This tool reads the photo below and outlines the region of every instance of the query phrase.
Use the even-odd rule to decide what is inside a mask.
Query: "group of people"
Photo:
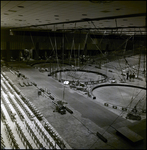
[[[133,79],[134,82],[135,76],[134,72],[132,75],[130,72],[130,75],[128,71],[127,74],[126,80],[129,80],[129,78],[131,82],[132,80],[130,79]]]

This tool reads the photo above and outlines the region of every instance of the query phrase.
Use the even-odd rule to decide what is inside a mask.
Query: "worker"
[[[127,75],[126,80],[128,80],[129,74],[129,72],[127,72]]]
[[[135,76],[134,72],[132,76],[133,80],[134,82]]]
[[[130,80],[130,82],[132,78],[132,74],[129,75]]]

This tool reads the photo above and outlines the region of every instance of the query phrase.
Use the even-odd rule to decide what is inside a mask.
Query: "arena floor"
[[[54,64],[37,64],[32,66],[28,65],[24,62],[9,62],[9,69],[4,67],[2,68],[6,75],[10,78],[38,109],[42,112],[43,116],[47,119],[65,141],[69,144],[71,148],[76,149],[141,149],[146,149],[146,113],[142,114],[142,120],[140,121],[130,120],[125,118],[126,113],[122,114],[122,110],[104,106],[104,102],[110,103],[112,105],[118,106],[125,107],[129,105],[131,109],[139,100],[142,99],[138,105],[140,109],[146,109],[146,91],[138,88],[126,87],[115,86],[111,87],[103,87],[93,90],[93,94],[97,97],[93,99],[87,95],[89,94],[76,90],[70,89],[68,85],[65,85],[57,80],[53,77],[48,75],[50,70],[50,66],[52,66],[52,70],[55,70],[57,66]],[[55,98],[67,102],[66,106],[68,106],[73,112],[73,114],[68,113],[68,112],[64,115],[54,111],[55,107],[51,100],[43,95],[38,96],[38,89],[33,86],[28,86],[22,87],[18,84],[25,79],[18,77],[9,70],[18,70],[28,78],[27,81],[35,82],[40,88],[45,88],[52,93]],[[114,61],[102,65],[101,69],[95,67],[95,64],[85,65],[84,69],[95,71],[102,73],[108,76],[107,82],[101,84],[114,84],[109,81],[110,78],[115,77],[116,83],[120,83],[120,78],[121,74],[120,70],[113,67],[118,65],[118,61]],[[116,134],[116,129],[125,126],[127,127],[144,138],[143,142],[135,146],[120,136]],[[102,78],[101,76],[95,74],[76,72],[72,77],[64,73],[60,76],[68,80],[72,79],[72,81],[76,77],[82,76],[81,80],[92,80]],[[135,78],[133,81],[128,80],[122,84],[133,85],[142,87],[146,87],[146,80],[144,75],[142,72],[144,63],[142,59],[139,75],[140,79]],[[103,142],[96,134],[97,132],[101,133],[108,141],[107,143]],[[127,59],[132,63],[131,66],[135,66],[137,61],[132,61],[134,57],[138,59],[138,56],[132,56]],[[48,71],[40,71],[40,68],[48,68]],[[69,68],[71,67],[67,65],[62,65],[62,67]],[[132,98],[134,99],[130,106],[129,104]],[[91,88],[96,85],[92,85],[88,87]],[[123,67],[126,68],[125,64]]]

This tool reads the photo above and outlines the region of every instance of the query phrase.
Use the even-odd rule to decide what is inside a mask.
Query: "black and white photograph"
[[[1,3],[1,149],[133,149],[146,149],[146,85],[147,81],[146,76],[146,32],[147,28],[146,19],[146,1],[138,0],[123,1],[110,0],[71,0],[19,1],[6,1],[2,0]]]

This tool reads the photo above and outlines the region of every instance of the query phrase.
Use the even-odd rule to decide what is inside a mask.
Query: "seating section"
[[[34,149],[32,146],[32,145],[29,141],[26,134],[25,133],[23,129],[20,124],[16,121],[15,124],[16,122],[16,130],[20,138],[26,149]]]
[[[5,122],[5,126],[6,126],[5,130],[8,138],[11,146],[12,146],[12,149],[20,149],[20,148],[15,138],[14,133],[13,133],[11,128],[8,122]]]
[[[2,134],[1,135],[1,149],[5,149],[5,147],[6,147],[3,139]]]
[[[7,148],[18,149],[22,148],[27,149],[58,149],[65,148],[65,145],[62,139],[49,123],[43,116],[42,114],[30,101],[10,79],[2,72],[1,77],[1,120],[3,123],[5,131],[1,133],[1,149]],[[7,147],[4,142],[2,135],[4,132],[6,136],[10,147]],[[45,119],[45,123],[43,125],[43,123]],[[42,122],[39,121],[42,120]]]

